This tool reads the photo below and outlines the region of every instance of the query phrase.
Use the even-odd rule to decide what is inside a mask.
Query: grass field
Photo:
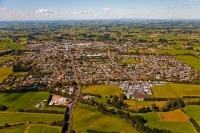
[[[189,117],[195,119],[196,121],[200,121],[200,114],[199,116],[200,112],[200,106],[198,105],[187,105],[184,109],[184,110]]]
[[[27,113],[11,112],[1,112],[0,115],[0,125],[2,125],[6,123],[12,124],[16,123],[27,122],[27,121],[34,122],[46,122],[50,123],[54,121],[62,120],[63,119],[63,115],[61,114],[47,114],[41,113],[43,114],[39,113],[41,114],[35,113]]]
[[[137,131],[123,119],[118,118],[113,116],[104,115],[97,111],[97,109],[91,106],[90,106],[83,104],[78,103],[78,105],[77,105],[73,115],[73,122],[72,129],[78,131],[86,131],[87,129],[91,129],[101,131],[115,131],[127,133],[137,133]]]
[[[192,56],[175,56],[176,58],[189,65],[195,69],[198,70],[200,70],[200,59],[198,58],[196,58]]]
[[[184,96],[200,96],[200,87],[199,85],[187,84],[180,84],[172,83],[168,83],[163,86],[156,86],[152,88],[154,97],[163,98],[174,98],[178,97],[182,98]]]
[[[60,133],[61,132],[61,128],[59,127],[51,126],[37,125],[29,125],[28,127],[27,125],[26,131],[23,133]]]
[[[0,94],[0,103],[4,104],[4,105],[9,108],[5,111],[18,111],[18,109],[40,109],[42,108],[37,108],[34,106],[38,103],[43,101],[44,100],[48,100],[49,96],[49,93],[47,92],[28,92],[26,93],[4,93]],[[65,108],[57,107],[47,107],[45,105],[43,109],[54,110],[65,111]],[[46,103],[43,104],[46,105]]]
[[[174,55],[181,54],[185,54],[190,53],[195,54],[195,50],[178,50],[173,49],[169,50],[162,50],[163,52],[167,52],[169,54]]]
[[[191,123],[187,122],[174,122],[172,121],[168,122],[160,121],[159,116],[157,112],[152,112],[148,113],[131,113],[131,115],[140,115],[144,117],[148,122],[144,125],[146,125],[152,128],[157,127],[155,128],[163,129],[167,129],[173,132],[174,133],[195,133],[195,129],[193,127]],[[181,120],[181,119],[182,118],[178,119]],[[175,115],[174,113],[173,115]]]
[[[83,93],[98,94],[102,95],[103,96],[118,95],[118,96],[123,93],[121,89],[117,86],[113,85],[93,85],[86,88],[87,89],[82,89],[81,93],[82,92]]]
[[[133,58],[125,58],[127,59],[123,59],[123,62],[131,64],[137,64],[137,61]]]
[[[176,98],[177,97],[175,93],[170,89],[168,85],[163,85],[165,86],[154,86],[152,89],[153,92],[153,96],[157,98]]]
[[[12,73],[12,67],[0,67],[0,83],[6,78],[7,78],[8,75]]]
[[[0,132],[3,133],[23,133],[26,127],[25,125],[19,125],[21,126],[16,126],[4,129],[0,129]]]
[[[0,63],[1,63],[7,60],[12,60],[14,58],[12,56],[8,55],[4,56],[0,56]]]
[[[129,110],[130,109],[138,110],[140,108],[149,106],[151,109],[151,105],[156,103],[153,101],[139,101],[129,100],[125,100],[125,104],[126,102],[129,106]]]

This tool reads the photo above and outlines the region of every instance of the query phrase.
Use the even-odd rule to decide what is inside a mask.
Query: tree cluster
[[[118,132],[111,132],[99,131],[88,129],[87,128],[87,133],[120,133]]]
[[[189,100],[187,104],[190,105],[200,105],[200,100],[196,101],[192,101],[191,103]]]
[[[3,111],[7,109],[5,105],[1,104],[0,105],[0,111]]]
[[[166,104],[162,107],[161,107],[160,111],[163,112],[172,111],[176,109],[185,107],[185,105],[183,101],[181,100],[183,99],[177,98],[176,99],[172,99],[168,100]]]
[[[64,122],[63,120],[59,121],[55,121],[50,124],[53,126],[63,126]]]
[[[128,105],[123,101],[125,98],[125,96],[121,95],[119,96],[121,97],[119,97],[115,95],[112,97],[112,100],[108,99],[107,100],[107,104],[112,106],[118,109],[126,108]]]

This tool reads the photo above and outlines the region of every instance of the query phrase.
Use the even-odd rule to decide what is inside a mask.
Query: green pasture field
[[[6,78],[7,78],[8,75],[12,73],[12,67],[0,67],[0,83]]]
[[[61,132],[61,128],[59,127],[51,126],[37,125],[29,125],[30,127],[27,126],[26,131],[26,133],[60,133]]]
[[[27,121],[32,122],[45,122],[50,123],[54,121],[58,121],[63,119],[63,114],[54,114],[38,113],[29,113],[13,112],[0,112],[0,125],[2,125],[6,123],[10,124],[19,123],[26,123]]]
[[[3,56],[0,56],[0,63],[5,61],[8,60],[12,60],[13,58],[13,56],[7,55]]]
[[[81,93],[82,92],[83,93],[98,94],[102,95],[103,96],[118,95],[118,96],[123,93],[121,89],[120,90],[119,86],[111,85],[93,85],[86,88],[87,89],[82,89]]]
[[[166,122],[160,121],[160,119],[158,113],[159,112],[151,112],[147,113],[131,113],[131,115],[140,115],[144,117],[147,121],[147,123],[145,125],[150,127],[153,128],[155,127],[161,129],[167,129],[173,132],[174,133],[195,133],[195,129],[193,127],[191,123],[187,122],[182,122],[182,120],[179,121],[181,122],[176,122],[170,121],[172,122]]]
[[[88,105],[78,103],[75,110],[73,114],[72,122],[72,129],[76,131],[85,131],[88,129],[90,129],[100,131],[107,131],[107,132],[111,131],[115,131],[127,133],[137,133],[137,131],[129,124],[123,119],[112,116],[106,115],[104,115],[99,112],[98,112],[96,108]]]
[[[184,110],[189,117],[194,119],[199,122],[200,122],[200,114],[199,116],[200,112],[200,106],[198,105],[188,105],[184,107]]]
[[[25,125],[22,125],[18,126],[14,126],[4,129],[0,129],[0,132],[3,133],[24,133],[24,131],[26,127]]]
[[[153,92],[153,96],[159,98],[175,98],[177,97],[182,98],[184,96],[200,96],[200,87],[199,85],[187,84],[183,84],[171,83],[167,83],[163,86],[156,86],[152,88]]]
[[[196,58],[192,56],[175,56],[176,58],[189,65],[195,69],[198,70],[200,70],[200,59],[198,58]]]
[[[26,47],[25,46],[21,44],[17,44],[16,42],[12,42],[14,41],[10,38],[0,38],[1,42],[0,40],[0,52],[1,50],[14,49],[26,49]]]
[[[99,98],[95,97],[94,100],[96,102],[106,104],[106,102],[108,98],[103,97]]]
[[[154,102],[156,101],[141,101],[129,100],[125,100],[123,101],[129,105],[128,109],[132,109],[137,110],[143,107],[148,107],[148,105],[151,109],[151,105],[156,103]]]
[[[25,93],[4,93],[0,94],[0,104],[2,104],[9,108],[5,111],[18,111],[18,109],[35,109],[40,110],[41,108],[42,107],[36,108],[38,107],[35,107],[37,103],[41,102],[45,100],[48,100],[50,94],[47,92],[29,92]],[[41,109],[46,110],[52,110],[65,111],[65,108],[59,107],[46,107],[46,102],[44,102],[44,107]]]
[[[162,52],[167,52],[167,53],[172,55],[183,54],[192,53],[190,54],[195,54],[195,50],[178,50],[173,49],[169,50],[162,50]]]

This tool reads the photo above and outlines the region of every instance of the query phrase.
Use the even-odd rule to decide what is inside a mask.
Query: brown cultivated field
[[[188,122],[189,121],[189,117],[183,113],[180,109],[178,109],[173,111],[167,112],[160,112],[158,113],[159,117],[159,120],[162,122]]]

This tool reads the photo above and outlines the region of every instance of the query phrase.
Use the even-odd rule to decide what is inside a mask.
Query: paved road
[[[69,127],[66,128],[66,132],[64,133],[69,133],[70,131],[70,117],[74,110],[75,104],[77,100],[80,93],[80,89],[79,85],[78,85],[76,90],[75,95],[73,102],[69,105],[69,110],[67,114],[68,116],[66,120],[67,122],[67,126]],[[78,84],[78,80],[76,71],[74,63],[73,55],[70,48],[70,56],[72,68],[74,76],[74,81]]]

